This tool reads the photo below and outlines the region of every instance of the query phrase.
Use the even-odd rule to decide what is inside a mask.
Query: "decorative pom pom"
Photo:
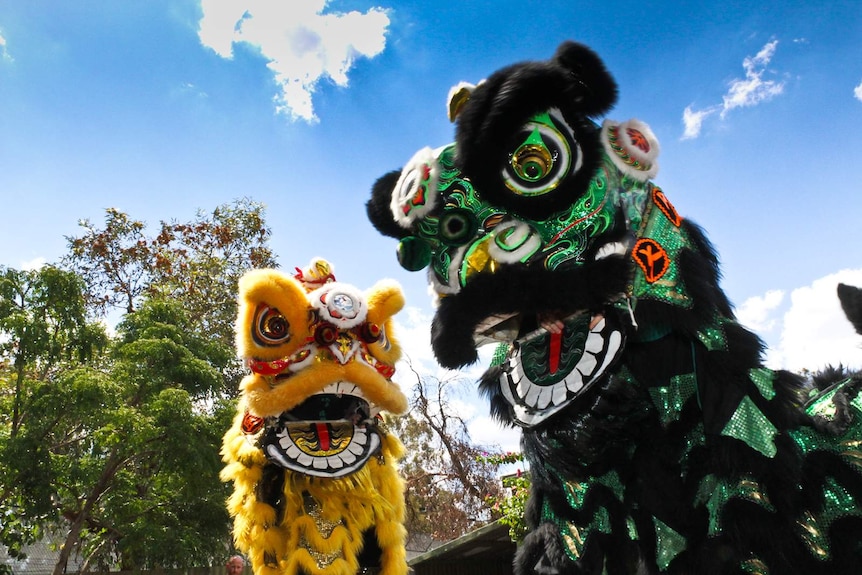
[[[440,169],[437,159],[437,152],[428,147],[418,151],[404,167],[392,193],[390,208],[394,219],[399,226],[409,230],[413,222],[424,217],[434,207],[438,192],[437,187]]]
[[[658,169],[657,158],[660,150],[658,141],[647,124],[635,119],[631,119],[621,123],[606,119],[602,126],[602,143],[608,155],[622,172],[638,181],[645,181],[656,176]]]

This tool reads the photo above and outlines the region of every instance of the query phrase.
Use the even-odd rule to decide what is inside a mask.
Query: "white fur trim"
[[[601,140],[607,154],[618,168],[625,174],[639,181],[645,181],[656,176],[659,168],[657,160],[660,151],[660,147],[657,139],[647,124],[636,119],[631,119],[622,123],[611,120],[605,120],[602,125]]]
[[[413,222],[422,218],[433,209],[437,197],[440,168],[437,159],[437,153],[429,147],[425,147],[417,152],[404,167],[393,191],[390,206],[395,221],[403,228],[410,229]]]

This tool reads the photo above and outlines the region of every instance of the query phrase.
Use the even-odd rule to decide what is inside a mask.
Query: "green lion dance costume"
[[[243,379],[239,412],[224,439],[222,478],[235,486],[227,507],[234,518],[234,535],[237,546],[250,556],[255,575],[353,575],[359,573],[406,575],[403,486],[394,464],[404,450],[399,440],[387,432],[379,411],[401,413],[407,409],[407,399],[391,380],[400,349],[391,332],[391,319],[404,305],[401,289],[392,282],[380,282],[364,294],[349,285],[336,282],[328,262],[317,260],[293,277],[275,270],[254,270],[241,278],[237,327],[237,346],[251,373]]]
[[[432,345],[439,363],[453,369],[475,362],[479,343],[503,341],[479,385],[497,419],[522,428],[522,448],[530,466],[532,489],[526,519],[530,530],[515,558],[516,574],[839,574],[862,573],[862,405],[858,379],[844,378],[822,392],[793,374],[762,367],[762,342],[736,322],[730,303],[719,286],[718,259],[701,229],[680,216],[652,179],[657,171],[658,143],[648,126],[638,121],[595,123],[616,101],[616,84],[598,57],[582,44],[564,43],[549,61],[516,64],[498,71],[476,86],[460,85],[450,93],[449,111],[457,126],[454,144],[418,152],[406,166],[377,180],[368,203],[369,218],[380,232],[398,239],[398,261],[409,270],[425,269],[440,301],[432,325]]]

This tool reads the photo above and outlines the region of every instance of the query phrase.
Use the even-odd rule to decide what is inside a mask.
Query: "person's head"
[[[226,562],[227,575],[238,575],[242,572],[245,563],[243,558],[238,555],[234,555],[228,559],[227,564]]]

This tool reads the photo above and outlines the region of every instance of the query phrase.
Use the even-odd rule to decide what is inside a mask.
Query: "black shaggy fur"
[[[599,158],[597,130],[589,120],[608,111],[616,103],[617,92],[616,84],[597,55],[588,47],[568,41],[560,46],[552,60],[545,62],[527,62],[506,67],[492,75],[471,94],[469,104],[458,118],[456,137],[458,148],[457,162],[461,170],[468,174],[477,188],[485,191],[486,200],[533,219],[545,217],[567,206],[591,178]],[[504,162],[513,136],[530,116],[557,106],[562,102],[568,104],[560,108],[566,121],[575,129],[584,154],[584,168],[578,176],[566,182],[540,202],[505,192],[499,169]]]

